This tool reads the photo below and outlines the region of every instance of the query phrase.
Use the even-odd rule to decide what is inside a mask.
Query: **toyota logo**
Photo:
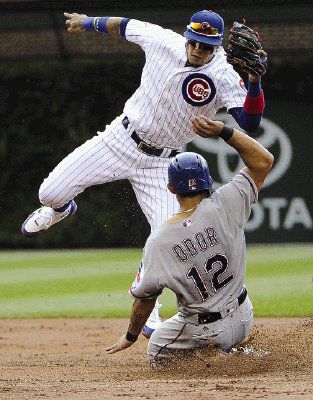
[[[273,184],[281,178],[286,172],[291,164],[292,156],[292,148],[291,143],[285,131],[271,120],[263,118],[260,125],[261,134],[256,138],[265,148],[270,149],[273,145],[278,146],[279,151],[275,158],[275,163],[266,180],[263,187],[267,187]],[[211,138],[203,138],[199,136],[193,140],[192,144],[198,148],[200,153],[203,152],[216,155],[218,173],[221,181],[218,183],[218,179],[214,178],[214,189],[230,181],[233,177],[244,165],[237,152],[231,147],[227,145],[221,138],[217,139]],[[238,126],[230,115],[218,113],[215,118],[222,121],[230,126]],[[211,168],[213,167],[209,159],[208,163]]]

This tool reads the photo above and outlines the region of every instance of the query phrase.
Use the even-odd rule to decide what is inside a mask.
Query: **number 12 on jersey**
[[[220,275],[226,272],[228,265],[228,261],[227,257],[223,254],[215,254],[208,259],[205,263],[204,268],[205,271],[208,275],[213,269],[215,263],[219,264],[219,268],[215,271],[213,273],[210,280],[214,291],[217,292],[226,285],[233,279],[233,274],[229,275],[220,281],[219,280]],[[187,274],[187,278],[192,279],[203,300],[209,299],[210,295],[204,281],[199,272],[196,266],[192,266],[189,270]]]

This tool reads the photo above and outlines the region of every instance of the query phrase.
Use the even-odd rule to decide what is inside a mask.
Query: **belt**
[[[198,324],[205,324],[214,322],[218,320],[222,319],[222,314],[219,312],[210,312],[212,313],[199,314],[198,317]],[[245,300],[247,296],[247,292],[246,288],[244,288],[241,293],[237,298],[238,304],[239,307]],[[229,312],[233,311],[231,306],[229,309],[226,309],[226,314],[231,313]]]
[[[155,156],[160,157],[163,152],[166,148],[159,148],[154,146],[147,143],[139,137],[136,131],[134,130],[131,135],[131,137],[137,145],[137,149],[142,152],[146,154],[151,156]],[[125,116],[122,121],[122,123],[125,129],[127,129],[130,123],[130,122],[127,116]],[[175,156],[180,153],[176,150],[172,150],[166,157],[170,158]]]

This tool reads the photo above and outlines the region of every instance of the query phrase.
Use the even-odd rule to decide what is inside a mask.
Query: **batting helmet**
[[[196,193],[205,190],[211,191],[213,181],[209,173],[208,165],[205,159],[199,154],[192,152],[185,152],[178,155],[171,159],[168,169],[168,180],[178,194]]]
[[[190,22],[185,32],[184,31],[184,36],[188,39],[194,40],[202,43],[214,45],[218,45],[222,44],[224,29],[224,22],[222,18],[216,13],[212,11],[203,10],[196,13],[191,17]]]

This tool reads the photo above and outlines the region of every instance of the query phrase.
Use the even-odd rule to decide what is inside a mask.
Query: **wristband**
[[[83,19],[82,24],[82,28],[86,30],[93,30],[95,29],[94,24],[94,17],[85,17],[87,18]]]
[[[128,331],[127,332],[125,336],[126,340],[133,343],[137,341],[138,337],[138,335],[135,335]]]
[[[110,17],[96,17],[94,20],[94,29],[99,32],[107,33],[107,22],[109,18]]]
[[[234,130],[234,129],[226,125],[224,125],[224,126],[220,133],[219,132],[219,137],[220,137],[226,142],[232,137]]]
[[[83,29],[88,30],[95,30],[99,32],[107,33],[107,22],[109,18],[110,17],[87,17],[82,21],[82,25]]]

